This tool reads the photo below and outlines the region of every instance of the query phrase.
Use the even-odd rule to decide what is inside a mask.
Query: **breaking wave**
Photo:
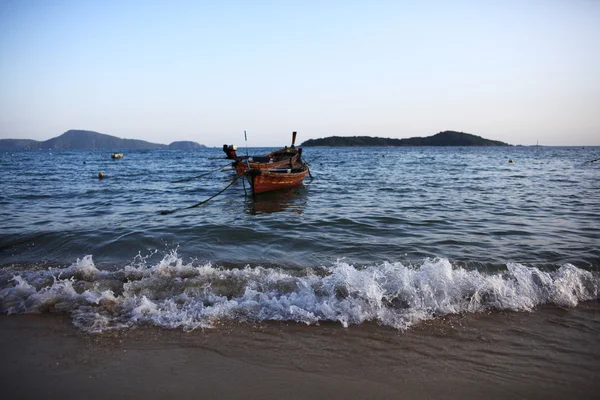
[[[90,254],[66,268],[24,271],[5,269],[0,272],[0,312],[11,314],[57,312],[70,313],[75,325],[88,333],[144,325],[187,330],[213,327],[224,322],[287,321],[311,324],[334,320],[345,326],[371,321],[399,329],[406,329],[417,322],[449,314],[482,312],[492,310],[530,311],[543,304],[575,307],[580,301],[599,299],[600,275],[566,264],[550,272],[516,263],[508,263],[504,271],[491,274],[455,266],[445,258],[426,259],[417,267],[396,262],[358,268],[341,260],[328,267],[300,270],[255,267],[233,268],[185,263],[174,251],[155,265],[147,265],[142,257],[115,272],[97,269]]]

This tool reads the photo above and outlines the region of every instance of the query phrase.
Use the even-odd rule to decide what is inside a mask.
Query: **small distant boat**
[[[266,169],[260,168],[252,168],[245,172],[246,177],[250,183],[251,189],[253,194],[257,194],[277,190],[290,188],[299,185],[309,173],[309,168],[305,163],[299,162],[298,163],[288,164],[288,168],[282,167]]]
[[[123,153],[112,153],[111,158],[114,159],[122,158],[124,157]]]

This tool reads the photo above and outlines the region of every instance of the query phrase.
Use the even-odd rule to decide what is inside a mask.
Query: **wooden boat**
[[[250,183],[251,189],[253,194],[257,194],[277,190],[289,188],[299,185],[309,173],[308,166],[304,163],[299,162],[292,164],[287,164],[288,168],[283,167],[267,169],[257,168],[252,168],[244,173]]]
[[[301,149],[290,149],[290,153],[281,153],[273,155],[276,152],[268,154],[264,156],[252,157],[236,161],[232,165],[238,174],[242,174],[248,170],[248,164],[251,169],[265,169],[281,168],[301,161]]]
[[[235,160],[232,164],[238,174],[243,174],[249,169],[267,169],[280,168],[286,165],[301,162],[301,155],[302,149],[294,147],[297,132],[292,132],[292,144],[290,148],[286,146],[279,150],[266,154],[263,156],[252,156],[248,157],[244,156],[237,156],[237,147],[232,145],[223,145],[223,150],[225,153],[227,159]]]

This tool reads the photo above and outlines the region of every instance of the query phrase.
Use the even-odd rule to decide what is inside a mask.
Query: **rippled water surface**
[[[0,312],[31,312],[56,308],[73,313],[84,329],[122,326],[142,320],[162,326],[202,327],[217,318],[295,320],[311,323],[330,319],[347,325],[373,319],[387,325],[404,328],[415,321],[440,315],[489,309],[527,310],[544,303],[574,306],[580,301],[598,299],[600,264],[600,160],[600,148],[499,147],[489,148],[304,148],[304,156],[310,163],[313,177],[297,188],[253,197],[245,196],[241,178],[218,197],[199,207],[187,208],[219,192],[236,178],[233,172],[219,170],[229,166],[220,149],[126,151],[124,159],[112,160],[106,151],[55,151],[0,153]],[[251,149],[252,154],[263,154],[272,149]],[[214,170],[212,174],[176,183]],[[161,211],[177,209],[173,214],[161,215]],[[105,179],[96,178],[103,171]]]

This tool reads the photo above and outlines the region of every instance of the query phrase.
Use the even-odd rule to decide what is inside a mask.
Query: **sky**
[[[192,140],[209,146],[242,145],[246,129],[249,147],[289,145],[292,131],[298,131],[298,142],[320,137],[362,135],[399,138],[431,135],[444,130],[462,131],[512,144],[569,145],[600,145],[600,0],[402,1],[363,0],[195,1],[0,0],[0,138],[47,140],[71,129],[86,129],[121,137],[168,143],[177,140]]]

